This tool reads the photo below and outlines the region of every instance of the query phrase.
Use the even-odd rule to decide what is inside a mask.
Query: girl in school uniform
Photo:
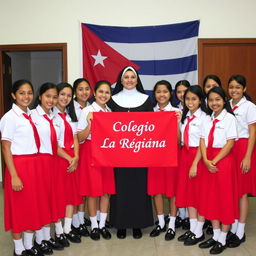
[[[109,82],[103,80],[96,83],[94,90],[94,95],[95,101],[91,105],[86,107],[82,110],[78,124],[78,135],[79,141],[85,141],[83,154],[81,157],[80,169],[82,178],[80,184],[80,194],[84,196],[88,196],[88,207],[91,224],[91,232],[90,237],[94,240],[100,240],[100,233],[104,239],[111,239],[111,234],[105,226],[109,205],[109,194],[114,194],[115,192],[114,173],[113,168],[106,168],[94,167],[92,166],[91,151],[91,121],[93,117],[92,113],[101,111],[106,112],[110,111],[106,104],[109,100],[111,96],[111,86]],[[100,220],[98,225],[96,213],[98,197],[100,197]]]
[[[31,103],[33,99],[33,86],[28,80],[18,80],[13,84],[12,91],[12,97],[15,103],[12,105],[12,109],[5,114],[1,120],[2,148],[4,158],[7,167],[5,171],[4,202],[5,231],[11,230],[15,249],[13,255],[44,255],[33,246],[33,230],[39,230],[44,224],[40,217],[40,210],[37,196],[39,191],[37,186],[40,186],[41,182],[37,175],[37,167],[38,151],[40,146],[40,142],[37,130],[31,119],[31,113],[28,107]]]
[[[204,163],[201,191],[200,196],[201,196],[200,203],[198,210],[200,215],[210,220],[211,220],[213,228],[213,237],[198,245],[201,248],[210,248],[210,254],[220,254],[226,247],[226,239],[230,226],[234,221],[237,216],[238,212],[236,180],[236,174],[234,166],[234,159],[232,151],[237,135],[237,121],[231,109],[225,93],[223,89],[219,87],[214,87],[207,93],[208,106],[212,111],[211,120],[204,122],[200,143],[200,147]]]
[[[216,86],[218,87],[222,87],[221,81],[218,76],[210,74],[211,75],[207,75],[204,79],[203,82],[203,89],[205,96],[206,96],[210,89],[211,89]]]
[[[182,148],[180,154],[180,158],[181,160],[178,167],[178,178],[176,196],[176,205],[179,207],[188,207],[189,216],[190,230],[179,236],[178,241],[182,241],[186,246],[194,245],[204,239],[203,227],[204,223],[204,218],[199,217],[197,210],[199,202],[199,188],[201,180],[202,165],[201,160],[201,154],[199,146],[202,126],[207,118],[211,118],[207,114],[207,107],[206,109],[204,94],[200,86],[194,85],[187,89],[184,95],[184,101],[185,103],[182,115],[180,127]]]
[[[42,182],[39,184],[43,185],[39,189],[40,193],[37,195],[39,202],[41,218],[43,218],[46,225],[39,230],[36,231],[35,240],[35,247],[44,254],[49,255],[53,253],[53,250],[63,250],[63,246],[52,238],[50,234],[50,223],[58,221],[55,205],[55,195],[53,189],[55,175],[55,171],[57,167],[56,162],[56,157],[58,150],[58,143],[57,139],[60,131],[59,128],[60,125],[54,120],[54,115],[51,109],[56,105],[58,96],[57,92],[56,85],[52,83],[44,83],[39,90],[39,94],[36,99],[34,104],[35,108],[32,111],[31,117],[36,126],[40,139],[40,146],[37,164],[38,174],[37,172],[38,177]]]
[[[68,247],[70,243],[66,243],[66,237],[70,242],[77,243],[81,242],[80,234],[79,236],[75,231],[71,229],[71,226],[74,208],[83,202],[82,198],[79,194],[77,180],[78,180],[76,171],[79,158],[79,145],[76,132],[77,123],[77,119],[74,108],[73,97],[73,89],[71,85],[67,83],[61,83],[57,85],[58,97],[57,104],[53,111],[56,119],[60,124],[61,135],[60,136],[59,146],[67,153],[69,159],[58,158],[58,178],[56,178],[60,184],[64,184],[64,193],[62,189],[60,189],[56,192],[57,194],[58,205],[60,213],[60,217],[63,216],[63,209],[65,213],[64,224],[63,230],[59,221],[58,226],[55,225],[56,235],[56,240]]]
[[[184,106],[184,96],[185,92],[190,86],[190,85],[189,81],[185,80],[181,80],[177,82],[175,86],[175,90],[174,90],[176,98],[178,101],[178,108],[181,110],[183,110]]]
[[[228,241],[228,246],[233,248],[238,246],[245,241],[245,225],[248,212],[248,192],[256,197],[256,156],[255,147],[256,115],[256,106],[251,102],[250,98],[246,93],[246,78],[241,75],[234,75],[229,78],[228,87],[229,96],[231,97],[230,104],[238,122],[238,140],[235,145],[233,150],[236,162],[236,167],[238,182],[238,190],[240,213],[240,218],[235,220],[235,221],[232,225]]]
[[[79,119],[80,115],[82,111],[86,106],[90,105],[88,101],[91,95],[91,88],[89,83],[86,79],[82,78],[79,78],[74,81],[73,86],[75,96],[74,101],[74,106],[77,118]],[[86,226],[90,226],[90,221],[86,218],[85,217],[85,203],[86,197],[83,197],[84,202],[77,207],[74,208],[74,212],[72,220],[72,228],[80,235],[85,237],[89,236],[89,232]],[[83,154],[84,146],[84,142],[79,143],[79,156],[80,160]],[[80,165],[80,161],[79,161],[77,170],[78,174],[77,176],[78,178],[78,184],[80,184],[80,180],[84,178],[81,177]]]
[[[175,236],[175,223],[177,211],[175,204],[175,196],[176,180],[177,168],[173,167],[159,168],[152,167],[148,169],[148,194],[153,196],[155,206],[158,220],[158,225],[151,231],[150,236],[153,237],[159,236],[162,231],[163,233],[166,229],[164,215],[164,207],[163,194],[169,198],[170,207],[169,205],[170,212],[168,229],[165,235],[165,240],[172,240]],[[172,88],[170,83],[165,80],[161,80],[156,83],[153,90],[153,94],[155,99],[157,103],[154,109],[155,112],[162,111],[175,111],[179,117],[181,116],[181,112],[177,107],[173,107],[172,92]]]

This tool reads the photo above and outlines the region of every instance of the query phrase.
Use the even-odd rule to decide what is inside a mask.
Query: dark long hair
[[[117,81],[115,87],[113,91],[113,95],[117,94],[118,93],[123,90],[123,86],[121,81],[123,73],[126,68],[128,68],[127,70],[128,71],[136,72],[137,80],[137,82],[136,89],[140,92],[144,94],[145,94],[145,92],[140,79],[138,73],[134,67],[131,67],[135,70],[130,69],[129,68],[130,66],[126,66],[126,67],[122,69],[118,76]]]
[[[109,81],[105,80],[101,80],[97,82],[96,83],[94,89],[94,93],[96,93],[96,92],[101,85],[104,84],[108,85],[110,90],[110,97],[112,92],[111,91],[111,83]],[[95,100],[95,96],[93,96],[92,101],[93,103]]]
[[[234,115],[233,111],[232,110],[231,106],[228,100],[228,98],[223,88],[221,87],[213,87],[212,90],[211,88],[207,94],[207,102],[209,102],[209,96],[211,93],[215,93],[219,95],[223,99],[224,103],[224,109],[226,109],[230,114]],[[213,111],[209,108],[209,105],[208,108],[211,115]]]
[[[229,78],[228,83],[229,86],[230,82],[235,81],[239,84],[244,88],[246,88],[246,78],[243,76],[238,74],[234,74],[236,75],[233,75]],[[252,101],[251,97],[245,92],[243,94],[248,101]]]
[[[154,105],[158,104],[157,103],[155,96],[155,92],[156,92],[158,86],[161,85],[165,85],[167,90],[168,90],[170,94],[170,98],[169,101],[173,107],[177,107],[175,99],[173,97],[173,92],[171,84],[166,80],[162,80],[158,81],[155,85],[153,89],[153,95]]]
[[[199,99],[201,103],[200,102],[199,108],[201,108],[201,110],[207,114],[209,114],[209,112],[206,106],[204,93],[203,92],[202,88],[198,85],[191,85],[186,91],[184,95],[184,108],[182,114],[181,123],[183,124],[186,118],[187,114],[189,110],[185,103],[186,96],[188,92],[190,92],[196,95]]]
[[[74,94],[76,94],[76,90],[78,86],[81,82],[85,82],[89,85],[90,89],[91,89],[91,88],[90,84],[88,80],[84,78],[79,78],[75,80],[73,84]],[[77,97],[73,98],[77,101]]]
[[[39,89],[38,94],[35,100],[34,104],[34,108],[35,108],[39,105],[41,105],[41,100],[39,99],[42,94],[44,94],[47,90],[52,89],[56,89],[57,92],[57,90],[56,85],[54,83],[48,82],[43,84],[42,84]]]
[[[20,87],[25,84],[29,84],[31,88],[33,93],[34,93],[34,89],[32,84],[29,80],[21,79],[22,80],[18,80],[13,83],[12,88],[12,93],[15,94]]]
[[[75,111],[73,99],[74,94],[74,90],[72,86],[68,83],[59,83],[58,85],[57,83],[56,89],[57,87],[58,94],[65,88],[70,88],[72,92],[72,95],[70,103],[66,106],[67,111],[71,118],[72,122],[76,122],[78,121]]]
[[[187,88],[189,88],[191,86],[188,80],[181,80],[177,82],[175,86],[174,93],[175,99],[176,97],[176,102],[180,103],[179,102],[181,101],[178,100],[176,92],[177,92],[178,87],[182,85],[186,87]]]
[[[215,75],[211,74],[210,74],[206,76],[203,81],[203,91],[205,94],[205,88],[207,80],[210,79],[214,80],[219,86],[220,87],[222,87],[221,81],[219,77]]]

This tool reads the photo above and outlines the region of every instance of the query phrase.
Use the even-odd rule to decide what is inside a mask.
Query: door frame
[[[3,98],[3,72],[2,57],[2,53],[4,52],[17,51],[54,51],[58,50],[62,52],[62,65],[63,69],[62,78],[63,82],[67,82],[68,76],[67,54],[67,43],[44,43],[42,44],[25,44],[5,45],[0,45],[0,97],[0,117],[2,117],[4,113]]]

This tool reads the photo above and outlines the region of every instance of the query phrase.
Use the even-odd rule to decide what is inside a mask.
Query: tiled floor
[[[83,238],[81,244],[72,244],[71,247],[67,248],[63,251],[58,252],[54,252],[54,255],[59,256],[69,256],[73,255],[80,256],[125,256],[166,256],[170,255],[174,256],[176,255],[183,256],[199,256],[210,255],[208,249],[204,250],[198,248],[198,246],[186,247],[175,239],[167,243],[164,239],[164,234],[163,234],[156,238],[150,238],[149,234],[152,228],[148,228],[143,231],[144,235],[142,239],[137,240],[133,239],[130,230],[126,239],[122,240],[117,239],[115,235],[115,230],[112,229],[112,239],[107,241],[102,239],[99,241],[93,241],[89,238]],[[246,228],[247,241],[238,248],[225,250],[221,255],[226,256],[256,256],[256,198],[250,198],[250,209],[248,221]],[[3,190],[0,188],[0,256],[11,256],[13,252],[13,244],[11,238],[10,233],[3,230]],[[183,231],[179,229],[175,232],[178,237]]]

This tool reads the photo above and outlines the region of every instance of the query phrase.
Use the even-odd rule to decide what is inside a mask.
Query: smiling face
[[[128,90],[131,90],[135,88],[137,84],[137,78],[136,74],[132,71],[128,70],[129,71],[126,71],[122,77],[121,82],[124,88]]]
[[[179,85],[176,90],[176,94],[178,99],[181,103],[184,103],[184,96],[185,92],[187,89],[187,87],[183,85]]]
[[[108,85],[104,83],[100,85],[97,89],[95,93],[94,92],[95,101],[100,107],[105,108],[105,105],[109,100],[111,96],[111,90],[109,86],[110,85]]]
[[[28,83],[26,83],[19,87],[19,88],[16,92],[11,94],[13,98],[14,99],[17,106],[25,112],[27,111],[27,108],[31,103],[33,99],[33,91],[31,87]]]
[[[211,88],[212,89],[214,87],[219,87],[219,84],[214,80],[209,78],[209,80],[208,78],[205,84],[204,89],[205,94],[207,94]]]
[[[220,114],[224,107],[225,102],[224,101],[222,97],[218,94],[214,92],[213,92],[209,94],[208,99],[208,105],[210,109],[214,112],[214,116],[216,117]]]
[[[58,96],[57,107],[62,111],[64,111],[66,107],[70,102],[72,99],[72,92],[71,88],[67,87],[64,88],[60,91]]]
[[[185,104],[191,113],[192,114],[194,114],[199,107],[201,102],[198,96],[195,94],[191,92],[187,92],[186,96],[185,97]]]
[[[228,87],[228,91],[229,95],[232,99],[232,100],[236,102],[236,103],[240,101],[240,100],[243,96],[245,91],[246,91],[246,87],[244,87],[236,81],[234,80],[233,80],[229,83]]]
[[[90,85],[85,81],[83,81],[77,85],[75,93],[76,95],[77,102],[81,105],[85,105],[89,97],[90,97],[91,91]]]
[[[160,84],[159,84],[156,89],[155,92],[155,98],[158,103],[158,104],[160,107],[164,107],[168,104],[171,97],[171,93],[170,92],[167,88],[166,85]]]
[[[51,88],[44,92],[39,98],[41,102],[41,106],[45,112],[45,113],[49,113],[49,110],[55,106],[56,106],[58,98],[57,89],[53,88]]]

